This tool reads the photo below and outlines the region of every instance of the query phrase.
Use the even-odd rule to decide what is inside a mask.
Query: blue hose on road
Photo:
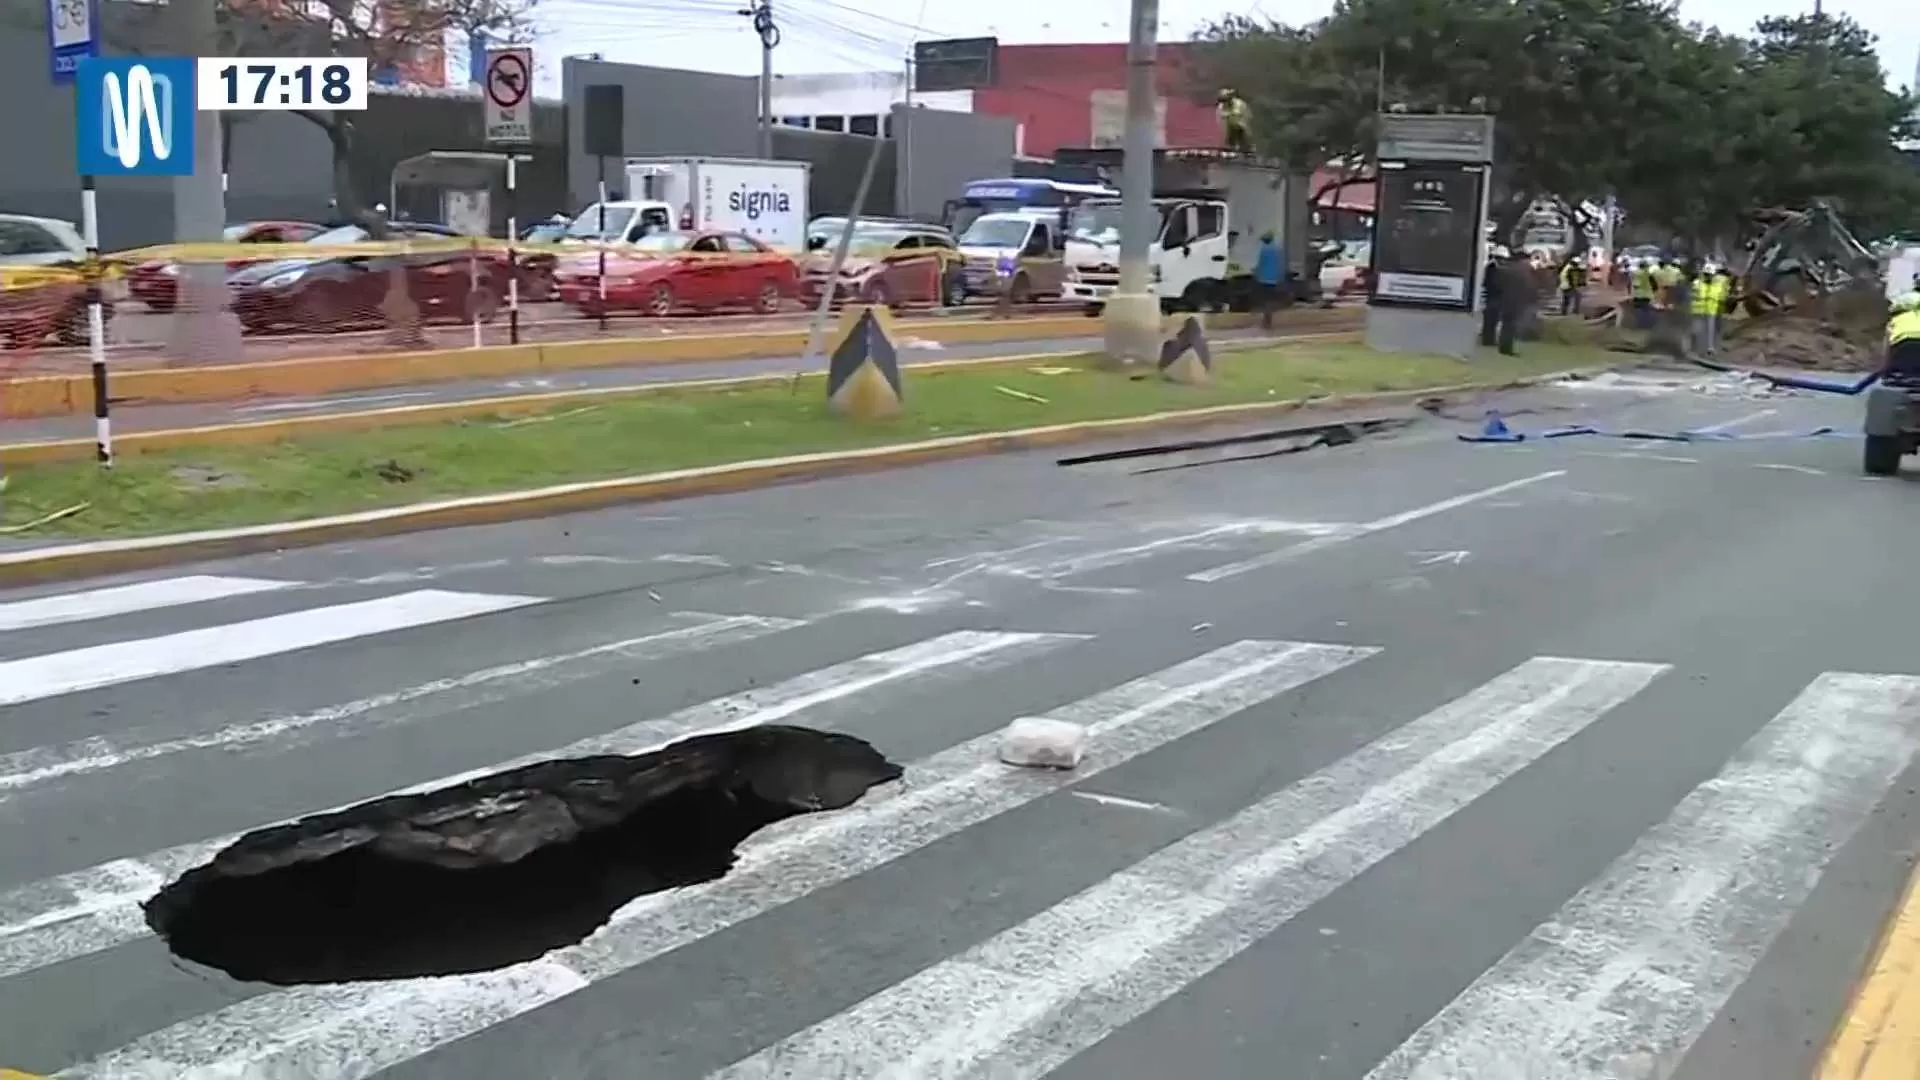
[[[1717,372],[1737,374],[1766,382],[1775,386],[1848,396],[1855,396],[1863,392],[1880,379],[1880,372],[1872,372],[1852,383],[1832,383],[1798,376],[1769,374],[1730,366],[1694,357],[1692,364]]]

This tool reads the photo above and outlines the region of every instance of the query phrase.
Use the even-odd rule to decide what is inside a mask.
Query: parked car
[[[748,306],[762,313],[773,313],[798,293],[798,272],[794,260],[751,237],[733,232],[652,232],[606,256],[606,309],[635,310],[662,317],[679,310]],[[599,254],[565,257],[558,272],[560,300],[584,314],[596,317],[601,311]]]
[[[179,266],[175,263],[162,260],[153,260],[133,266],[127,273],[127,285],[130,295],[155,312],[172,312],[177,302]],[[306,241],[323,231],[323,226],[305,222],[281,221],[259,221],[227,226],[223,233],[223,242],[240,244],[297,243]],[[237,257],[226,262],[229,271],[261,260],[257,258]]]
[[[87,256],[84,240],[72,223],[56,219],[0,213],[0,339],[8,348],[26,348],[41,344],[50,334],[63,346],[84,346],[88,339],[86,291],[79,269]],[[103,315],[110,320],[114,307],[109,299],[103,303]]]
[[[556,274],[558,258],[550,249],[532,252],[522,251],[516,253],[521,299],[528,302],[543,302],[553,300],[557,292]],[[542,222],[523,228],[518,239],[529,244],[544,245],[558,244],[564,237],[569,223],[565,219]]]
[[[312,331],[384,325],[384,307],[396,269],[404,269],[406,286],[423,320],[492,321],[503,307],[507,275],[502,252],[441,247],[431,250],[407,253],[331,254],[308,258],[287,258],[245,266],[228,274],[235,312],[245,330],[256,333],[288,328]],[[391,226],[392,240],[474,239],[444,226],[398,221]],[[360,225],[343,225],[310,237],[308,244],[338,248],[368,242],[371,237]]]
[[[965,297],[960,255],[950,236],[928,231],[864,227],[855,233],[833,289],[834,301],[851,300],[893,306],[924,305],[960,305]],[[826,286],[832,260],[831,251],[816,251],[807,258],[801,284],[801,298],[808,304],[816,303]]]
[[[860,217],[855,224],[856,233],[875,230],[897,232],[906,231],[946,238],[948,246],[954,246],[952,232],[944,226],[919,222],[908,219],[888,217]],[[842,233],[847,219],[843,216],[822,216],[814,219],[807,224],[807,245],[810,252],[824,251],[830,254]]]

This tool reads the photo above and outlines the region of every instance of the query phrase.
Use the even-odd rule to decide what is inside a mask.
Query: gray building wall
[[[1007,176],[1013,174],[1016,122],[1010,119],[986,115],[896,105],[893,110],[893,136],[904,149],[905,166],[896,172],[895,203],[901,215],[937,221],[946,201],[956,197],[966,182],[977,179]]]
[[[0,99],[9,103],[4,131],[6,160],[0,171],[0,211],[55,217],[77,222],[80,216],[79,182],[75,167],[75,114],[72,88],[54,86],[49,79],[43,4],[26,19],[0,18]],[[307,217],[324,210],[331,189],[326,138],[312,124],[288,114],[261,114],[236,124],[228,200],[237,217]],[[98,182],[101,240],[106,249],[127,248],[172,239],[172,180],[165,178],[103,178]],[[124,14],[112,3],[102,5],[102,20],[110,28],[123,24]]]
[[[583,127],[585,86],[599,84],[624,85],[624,153],[631,156],[674,156],[757,157],[758,82],[752,78],[568,58],[563,61],[562,82],[566,113],[569,184],[576,209],[596,199],[598,162],[584,152]],[[610,188],[624,189],[622,163],[608,160],[606,178]]]

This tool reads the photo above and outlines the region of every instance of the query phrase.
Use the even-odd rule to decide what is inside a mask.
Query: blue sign
[[[76,68],[81,59],[98,55],[99,0],[48,0],[48,38],[51,77],[55,85],[74,81]]]
[[[76,133],[77,162],[79,174],[95,176],[187,176],[193,173],[194,153],[195,60],[191,58],[95,57],[80,61],[76,75],[77,128]]]

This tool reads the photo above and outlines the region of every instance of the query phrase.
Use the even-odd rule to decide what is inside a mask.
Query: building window
[[[845,128],[845,117],[836,115],[822,115],[814,118],[814,127],[819,131],[843,132]]]
[[[848,118],[848,130],[853,133],[870,136],[875,136],[879,134],[878,117],[873,115],[856,115]]]
[[[780,118],[779,123],[785,126],[800,128],[808,128],[812,126],[810,117],[804,116],[786,116]]]

